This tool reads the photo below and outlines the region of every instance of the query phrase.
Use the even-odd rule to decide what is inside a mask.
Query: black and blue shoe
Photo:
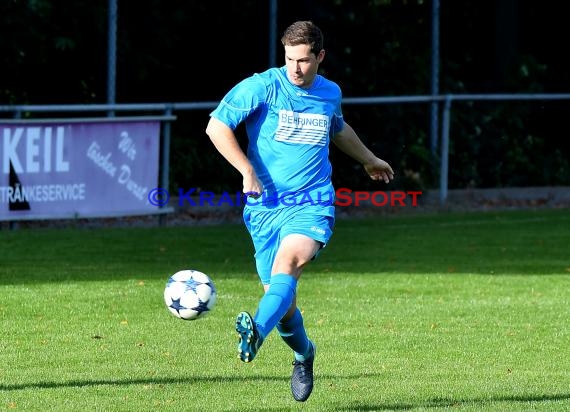
[[[316,347],[311,341],[310,343],[312,347],[312,352],[311,356],[303,361],[295,360],[293,363],[293,370],[291,380],[291,389],[293,397],[296,401],[303,402],[308,399],[313,389],[313,365],[316,352]]]

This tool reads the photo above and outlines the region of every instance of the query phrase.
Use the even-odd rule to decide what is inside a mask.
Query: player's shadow
[[[241,382],[244,376],[196,376],[181,378],[160,378],[138,379],[102,379],[80,380],[74,380],[62,382],[51,381],[16,384],[0,384],[0,391],[13,391],[35,389],[78,388],[112,385],[112,386],[123,385],[164,385],[191,384],[200,382],[223,383]],[[268,381],[289,381],[290,377],[286,376],[279,376],[256,375],[247,377],[248,380]]]

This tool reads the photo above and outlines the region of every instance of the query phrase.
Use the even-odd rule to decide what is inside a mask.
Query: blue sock
[[[270,286],[260,301],[254,319],[258,330],[263,340],[277,324],[285,314],[291,305],[296,291],[297,280],[292,276],[285,274],[276,274],[271,277]]]
[[[286,321],[282,321],[277,324],[277,330],[284,341],[294,352],[296,361],[302,361],[311,356],[312,347],[306,333],[303,323],[303,318],[299,309],[297,308],[292,317]]]

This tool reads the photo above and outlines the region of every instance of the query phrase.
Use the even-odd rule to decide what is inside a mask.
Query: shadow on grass
[[[482,406],[497,402],[518,403],[563,401],[570,400],[570,394],[536,394],[538,395],[518,396],[502,396],[483,398],[462,399],[440,398],[436,398],[423,402],[419,402],[415,404],[407,403],[383,404],[377,404],[357,403],[346,406],[339,406],[334,409],[338,411],[356,411],[403,410],[413,410],[419,408],[459,408],[467,406]]]
[[[221,383],[228,382],[241,382],[245,380],[265,382],[266,381],[289,381],[290,376],[251,376],[245,377],[237,376],[197,376],[181,378],[160,378],[138,379],[120,380],[122,379],[107,379],[77,380],[62,382],[50,381],[52,382],[40,382],[16,384],[0,384],[0,391],[14,391],[34,389],[53,389],[62,388],[106,386],[153,385],[164,385],[191,384],[199,382]]]
[[[0,391],[14,391],[36,389],[80,388],[84,387],[128,385],[166,385],[191,384],[199,382],[222,383],[226,382],[231,383],[243,382],[244,380],[264,382],[269,381],[289,381],[290,376],[268,376],[259,375],[245,377],[241,376],[204,376],[181,378],[163,378],[120,380],[115,379],[85,380],[79,380],[63,382],[43,382],[16,384],[0,384]],[[415,403],[405,403],[379,404],[362,402],[335,406],[336,411],[349,411],[410,410],[421,408],[458,408],[469,405],[474,406],[500,402],[515,403],[542,402],[550,402],[570,400],[570,394],[538,394],[523,396],[502,396],[479,398],[435,398]],[[338,376],[329,376],[323,375],[319,378],[327,379],[338,378]],[[362,376],[343,376],[347,379],[354,379]]]
[[[470,273],[490,275],[513,274],[519,275],[570,274],[568,256],[570,209],[560,210],[435,215],[431,216],[414,216],[389,219],[358,219],[338,222],[331,240],[318,259],[307,268],[308,272],[325,275],[331,272],[365,273],[450,274]],[[25,230],[3,233],[0,251],[0,285],[73,281],[137,279],[163,279],[177,270],[189,267],[204,271],[216,278],[244,278],[250,274],[250,279],[256,281],[252,242],[243,225],[218,225],[208,227],[110,228],[98,230]]]

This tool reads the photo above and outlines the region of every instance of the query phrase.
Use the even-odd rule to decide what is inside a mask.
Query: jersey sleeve
[[[330,132],[330,136],[333,136],[343,130],[344,126],[344,121],[341,104],[342,98],[342,93],[337,85],[339,96],[336,107],[333,113],[331,123]]]
[[[336,110],[332,117],[332,119],[330,131],[330,135],[333,136],[342,131],[344,127],[344,121],[343,117],[342,112],[336,112]]]
[[[223,98],[218,105],[209,115],[221,121],[233,130],[252,113],[265,102],[266,96],[266,88],[263,82],[255,75],[241,81],[232,88]]]

